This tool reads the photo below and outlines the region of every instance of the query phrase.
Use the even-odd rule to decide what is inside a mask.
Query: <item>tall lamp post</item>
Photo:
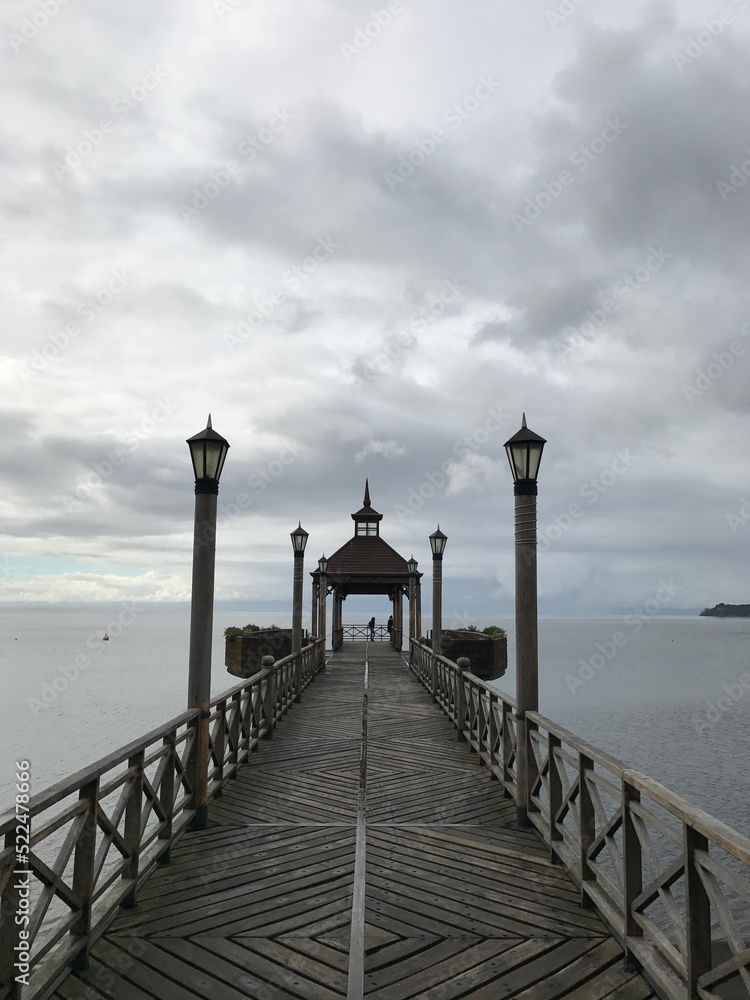
[[[319,621],[318,634],[323,640],[323,659],[325,659],[325,645],[327,624],[326,615],[327,591],[327,577],[328,560],[324,555],[318,560],[319,580]]]
[[[433,595],[432,624],[433,638],[432,647],[434,655],[441,655],[442,651],[442,560],[447,538],[438,525],[437,529],[429,538],[432,551],[433,565]]]
[[[298,523],[298,528],[290,533],[294,556],[293,595],[293,612],[292,653],[297,656],[296,665],[296,694],[294,700],[299,702],[301,695],[301,661],[302,605],[304,554],[309,535]]]
[[[206,429],[187,440],[195,477],[195,511],[189,656],[188,709],[199,709],[195,738],[189,761],[189,770],[193,789],[196,812],[192,825],[196,830],[207,826],[207,811],[211,662],[215,567],[215,552],[218,490],[220,477],[229,446],[228,441],[212,429],[211,417],[209,413]]]
[[[506,442],[505,446],[514,482],[515,506],[515,593],[517,764],[518,786],[517,821],[519,826],[529,826],[528,815],[532,785],[535,778],[532,765],[533,761],[525,713],[538,710],[538,640],[537,617],[537,477],[545,439],[528,429],[524,413],[521,429]]]

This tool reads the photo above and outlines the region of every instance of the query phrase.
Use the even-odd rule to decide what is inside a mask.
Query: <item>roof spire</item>
[[[526,420],[525,411],[522,415],[522,428],[527,428],[527,424]]]
[[[212,426],[211,415],[209,412],[207,426],[208,429],[212,429]]]
[[[363,504],[364,507],[371,507],[371,502],[369,492],[369,481],[367,477],[366,479],[365,490]]]

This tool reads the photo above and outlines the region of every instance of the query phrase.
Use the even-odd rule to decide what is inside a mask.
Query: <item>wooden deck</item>
[[[124,911],[92,950],[89,969],[68,976],[53,995],[60,1000],[171,1000],[371,997],[384,1000],[515,997],[524,1000],[646,999],[655,996],[644,980],[624,966],[620,950],[594,912],[580,908],[578,891],[535,834],[511,829],[515,808],[465,743],[457,743],[453,727],[390,646],[352,643],[338,653],[261,750],[210,806],[210,829],[185,834],[173,851],[171,864],[158,869],[139,893],[137,908]]]

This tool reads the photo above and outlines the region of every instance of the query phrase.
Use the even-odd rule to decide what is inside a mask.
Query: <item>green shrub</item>
[[[506,636],[505,630],[501,627],[495,625],[491,625],[482,630],[484,634],[492,638],[502,638]]]
[[[276,630],[280,627],[274,624],[273,624],[264,629],[260,626],[251,623],[241,628],[232,626],[225,629],[224,634],[225,638],[232,638],[240,636],[249,636],[256,632],[264,630]]]

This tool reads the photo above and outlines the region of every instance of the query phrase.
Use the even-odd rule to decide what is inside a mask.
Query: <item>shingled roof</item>
[[[350,577],[354,576],[404,578],[408,579],[408,561],[380,537],[369,537],[355,536],[333,554],[328,561],[327,575],[330,582],[334,577],[340,575]]]

